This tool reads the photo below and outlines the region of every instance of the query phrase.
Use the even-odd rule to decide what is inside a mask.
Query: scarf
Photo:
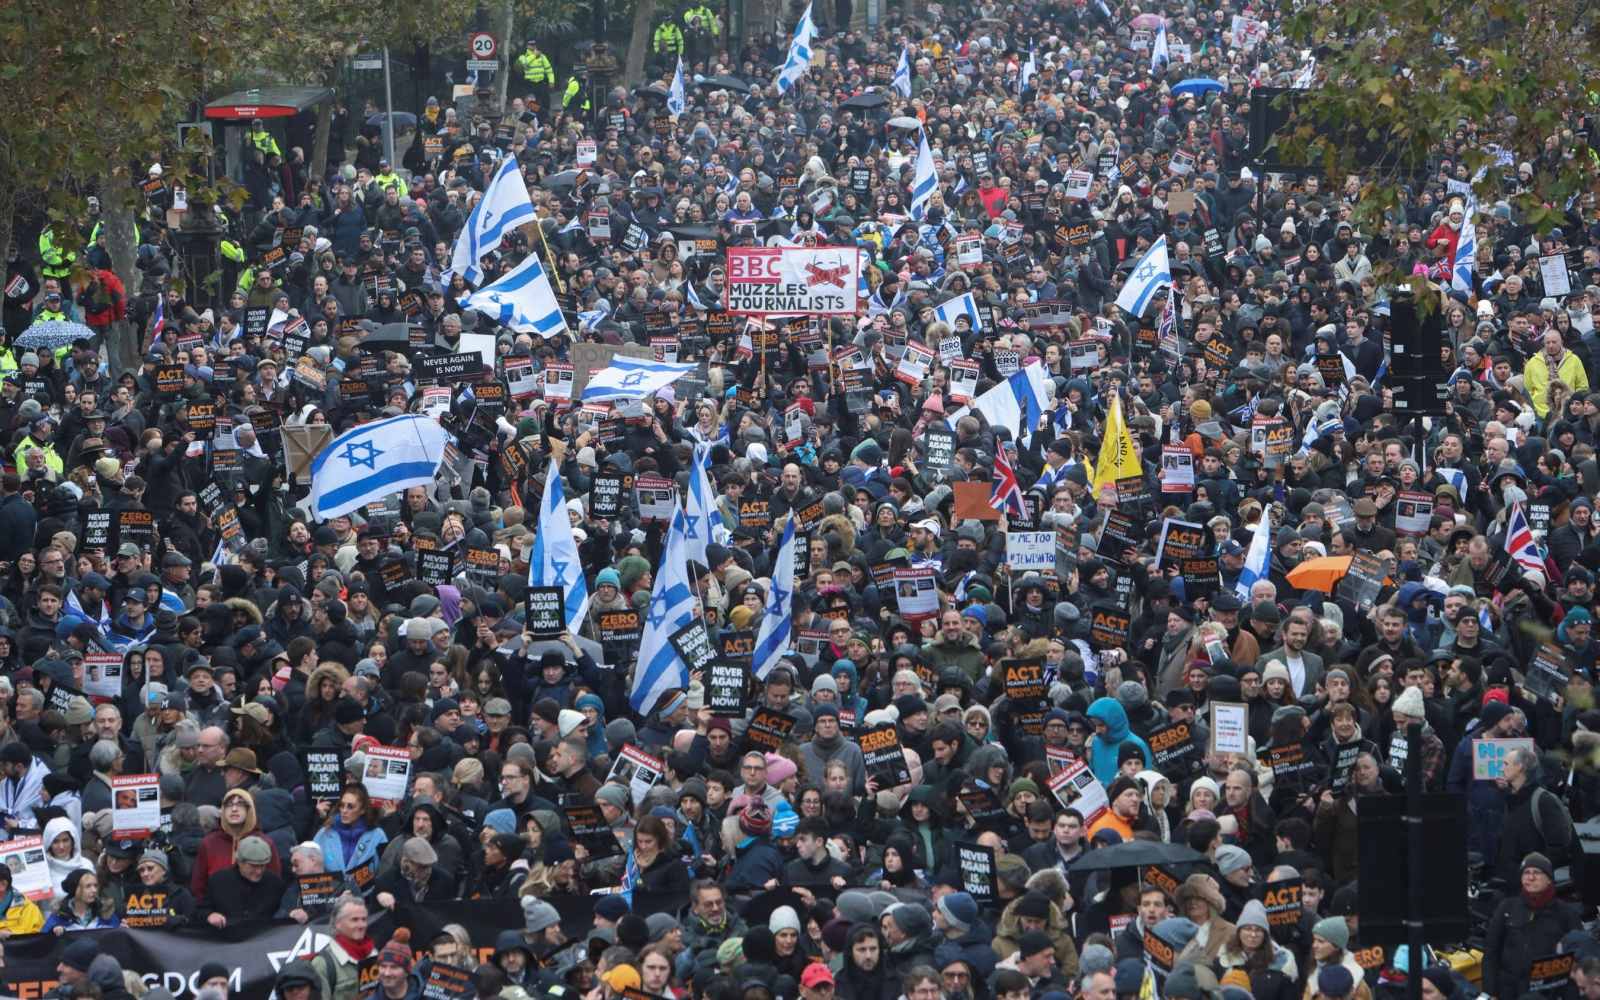
[[[335,940],[342,949],[355,961],[359,963],[372,954],[375,948],[375,943],[369,936],[358,941],[350,939],[341,934],[335,934]]]
[[[1521,894],[1526,905],[1531,909],[1536,911],[1544,909],[1553,903],[1556,893],[1555,887],[1553,883],[1538,893],[1531,893],[1525,890]]]
[[[358,821],[354,824],[346,824],[336,819],[332,827],[340,841],[344,859],[347,863],[353,859],[361,837],[368,831],[364,820]]]

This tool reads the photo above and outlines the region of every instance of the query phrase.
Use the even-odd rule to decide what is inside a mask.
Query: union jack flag
[[[995,457],[992,483],[991,506],[999,510],[1003,510],[1015,517],[1026,518],[1027,512],[1024,497],[1017,477],[1005,453],[1003,443],[998,449]]]
[[[158,298],[156,308],[152,317],[151,330],[152,342],[160,340],[165,325],[164,310],[164,296]]]
[[[1527,570],[1533,570],[1543,574],[1547,572],[1545,563],[1532,530],[1525,516],[1521,503],[1514,503],[1507,521],[1507,531],[1504,544],[1505,550],[1517,564]]]

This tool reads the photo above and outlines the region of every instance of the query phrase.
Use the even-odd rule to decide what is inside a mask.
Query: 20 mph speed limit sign
[[[486,32],[475,32],[469,36],[469,48],[473,57],[477,59],[491,59],[495,57],[497,50],[497,43],[494,36]]]

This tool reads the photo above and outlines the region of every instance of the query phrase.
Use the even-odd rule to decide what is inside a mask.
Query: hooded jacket
[[[1108,786],[1115,780],[1118,770],[1117,756],[1122,745],[1131,742],[1139,747],[1143,755],[1146,769],[1153,768],[1153,759],[1147,743],[1131,731],[1125,710],[1114,698],[1100,697],[1089,706],[1087,713],[1092,722],[1105,724],[1105,733],[1097,732],[1090,744],[1090,764],[1095,777],[1104,785]]]
[[[282,871],[281,861],[276,847],[271,838],[260,832],[255,804],[250,792],[235,788],[224,795],[222,801],[224,812],[217,828],[203,838],[192,869],[190,888],[199,907],[208,906],[207,886],[211,876],[234,865],[236,848],[240,841],[251,834],[261,834],[271,848],[272,857],[268,867],[273,874],[280,875]],[[236,826],[230,827],[226,820],[226,805],[236,797],[243,797],[246,807],[246,818]]]
[[[58,817],[49,821],[45,826],[43,834],[43,843],[46,849],[46,858],[50,873],[53,906],[66,897],[62,884],[64,879],[74,870],[94,871],[94,863],[81,854],[81,840],[77,823],[66,817]],[[59,859],[49,849],[57,837],[64,833],[72,839],[72,855],[66,859]]]

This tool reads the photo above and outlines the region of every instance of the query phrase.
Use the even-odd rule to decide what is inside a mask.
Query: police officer
[[[556,82],[556,75],[552,64],[548,56],[540,51],[536,39],[528,38],[525,51],[518,57],[518,64],[529,86],[530,95],[538,101],[540,110],[548,115],[552,109],[551,94]]]

